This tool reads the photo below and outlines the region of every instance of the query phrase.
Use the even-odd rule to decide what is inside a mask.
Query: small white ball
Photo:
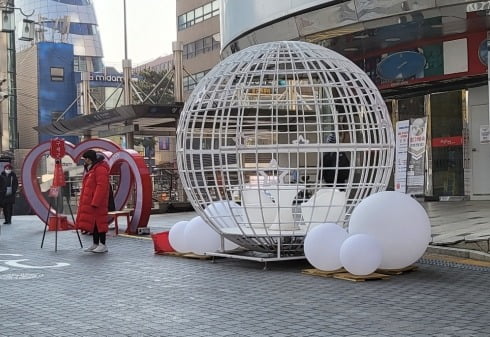
[[[342,243],[347,239],[348,233],[343,228],[336,224],[332,223],[325,223],[316,226],[307,233],[304,243],[304,250],[306,258],[311,265],[320,270],[331,271],[338,269],[342,267],[339,256]]]
[[[398,192],[388,191],[374,194],[361,201],[352,213],[349,224],[349,234],[369,234],[376,238],[381,244],[383,255],[380,268],[387,269],[399,269],[404,268],[416,262],[424,253],[431,239],[431,226],[429,218],[424,208],[415,200],[409,196]]]
[[[340,260],[345,269],[353,275],[360,275],[362,276],[371,274],[379,267],[382,257],[382,250],[379,242],[372,236],[365,234],[355,234],[345,240],[340,249]]]
[[[182,221],[175,223],[171,228],[169,232],[169,242],[172,248],[176,251],[180,253],[188,253],[189,251],[187,247],[186,242],[184,235],[184,232],[187,225],[189,221]]]

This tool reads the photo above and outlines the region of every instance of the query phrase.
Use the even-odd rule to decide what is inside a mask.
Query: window
[[[96,57],[92,57],[93,71],[96,72],[103,72],[104,70],[104,66],[101,58]]]
[[[179,31],[185,29],[219,14],[219,2],[216,0],[206,4],[203,6],[194,9],[177,17],[177,27]]]
[[[196,24],[202,21],[203,21],[203,7],[199,7],[194,10],[195,16],[195,22]]]
[[[88,71],[87,65],[87,61],[85,57],[83,56],[75,56],[74,59],[74,71],[77,72],[81,72]]]
[[[97,31],[96,26],[91,24],[83,23],[77,23],[71,22],[70,25],[70,34],[79,35],[95,35]]]
[[[186,18],[186,14],[185,14],[178,16],[178,30],[182,30],[186,28],[186,24],[187,20]]]
[[[187,21],[186,25],[189,26],[191,26],[195,24],[194,19],[194,12],[193,10],[187,13]]]
[[[220,48],[220,43],[215,40],[213,36],[207,36],[207,37],[200,39],[190,43],[183,46],[183,58],[188,59],[195,57],[200,54],[209,52]]]
[[[195,57],[195,45],[194,43],[191,43],[187,44],[187,57],[188,59],[191,58]]]
[[[89,0],[54,0],[56,1],[64,4],[75,5],[82,6],[86,5],[90,5],[91,3],[91,1]]]
[[[52,67],[50,69],[51,77],[51,81],[64,81],[64,68]]]
[[[193,90],[197,84],[209,71],[209,70],[194,74],[191,76],[187,76],[183,78],[183,82],[184,90],[187,91]]]
[[[219,15],[219,1],[216,0],[212,2],[212,10],[213,10],[212,14],[213,16],[218,15]]]
[[[213,50],[218,49],[220,49],[220,43],[217,39],[216,41],[215,35],[218,39],[219,37],[219,33],[214,35],[213,34],[212,41],[212,48]]]
[[[205,5],[204,5],[203,9],[204,15],[203,13],[204,20],[208,19],[212,17],[212,5],[213,4],[209,3]]]
[[[203,53],[204,52],[203,43],[204,40],[202,39],[195,41],[195,52],[196,56]]]
[[[213,38],[210,36],[203,38],[203,42],[204,46],[203,47],[204,53],[207,52],[211,51],[213,49],[212,46],[213,43],[212,42]]]

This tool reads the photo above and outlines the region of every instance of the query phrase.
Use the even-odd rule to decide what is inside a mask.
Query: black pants
[[[105,245],[106,241],[106,233],[99,233],[98,230],[97,225],[94,226],[93,235],[93,243],[97,245],[99,244],[99,242],[104,245]]]
[[[5,223],[11,223],[12,216],[13,214],[13,204],[11,203],[7,203],[3,205],[3,211],[5,219]]]

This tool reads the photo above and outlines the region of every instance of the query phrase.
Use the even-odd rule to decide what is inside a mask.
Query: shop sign
[[[432,141],[432,147],[436,147],[434,148],[440,147],[461,146],[463,145],[463,137],[461,136],[454,136],[450,137],[445,137],[433,138]]]
[[[123,76],[118,75],[114,75],[99,73],[90,73],[89,81],[108,82],[123,82]]]

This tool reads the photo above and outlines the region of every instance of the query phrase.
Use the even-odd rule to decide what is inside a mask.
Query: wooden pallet
[[[404,273],[407,273],[412,271],[416,271],[418,268],[417,266],[413,265],[407,267],[399,269],[379,269],[375,272],[388,275],[400,275]]]
[[[334,278],[352,281],[355,282],[361,282],[369,280],[388,279],[391,277],[388,275],[383,274],[379,273],[372,273],[368,275],[354,275],[350,273],[346,272],[342,273],[337,273],[333,275]]]
[[[302,272],[304,274],[316,276],[327,277],[333,277],[335,274],[340,273],[346,272],[344,268],[340,268],[340,269],[332,271],[324,271],[317,269],[303,269]]]
[[[203,260],[212,259],[212,256],[203,255],[199,255],[191,253],[187,253],[171,252],[155,252],[155,254],[169,256],[174,256],[188,258],[195,259],[199,259]]]

